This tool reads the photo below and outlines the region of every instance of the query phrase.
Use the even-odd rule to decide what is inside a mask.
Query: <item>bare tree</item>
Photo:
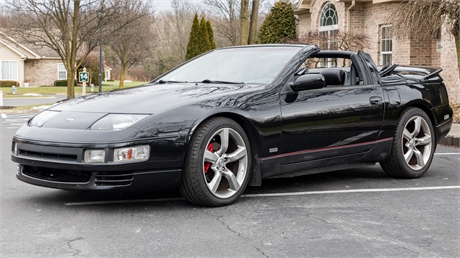
[[[239,38],[240,25],[239,20],[239,12],[240,0],[204,0],[204,3],[209,9],[218,19],[213,19],[213,23],[216,28],[216,34],[217,34],[227,39],[231,45],[237,45],[240,43]]]
[[[460,1],[456,0],[409,0],[402,3],[398,7],[396,12],[389,19],[393,25],[393,34],[399,37],[409,37],[413,35],[423,38],[430,38],[440,33],[444,24],[446,28],[455,38],[457,53],[458,65],[460,68],[460,35],[459,31],[460,7]]]
[[[85,59],[88,54],[98,46],[98,39],[99,29],[103,28],[105,36],[120,30],[128,24],[137,20],[143,17],[136,14],[124,13],[123,10],[124,3],[133,0],[55,0],[51,1],[35,0],[6,0],[6,5],[10,13],[19,18],[13,21],[9,29],[15,36],[20,38],[23,42],[49,48],[55,51],[61,58],[68,73],[67,84],[67,98],[75,98],[74,82],[77,69]],[[122,16],[126,16],[123,23],[113,26],[114,21],[118,20]]]
[[[240,19],[240,45],[254,44],[256,39],[257,31],[258,11],[259,13],[260,0],[252,0],[251,14],[249,18],[249,0],[241,0]]]
[[[153,26],[154,34],[157,36],[153,40],[157,46],[155,55],[151,56],[144,66],[147,68],[149,73],[153,76],[157,76],[178,65],[184,62],[185,60],[187,44],[189,39],[190,31],[194,15],[199,11],[196,6],[185,0],[173,0],[171,3],[171,10],[160,13],[155,19],[155,25]]]
[[[151,24],[153,23],[152,10],[150,5],[146,2],[137,0],[135,1],[127,1],[123,3],[123,14],[110,26],[113,26],[114,32],[108,36],[107,44],[110,48],[111,58],[114,63],[120,66],[120,78],[119,87],[120,89],[124,88],[124,83],[126,72],[130,67],[141,61],[151,54],[154,46],[152,45],[154,35],[151,29]],[[144,18],[130,22],[127,20],[134,16],[142,17]],[[124,26],[123,30],[116,30],[116,28]]]
[[[257,36],[258,17],[260,2],[260,0],[253,0],[252,3],[251,15],[250,19],[249,36],[248,40],[248,44],[255,44],[255,43]]]
[[[251,1],[249,0],[204,0],[205,5],[207,6],[214,16],[221,20],[213,19],[213,23],[216,28],[216,34],[225,37],[229,42],[229,44],[233,45],[242,44],[240,45],[254,44],[256,40],[258,19],[260,10],[260,4],[264,2],[264,0],[252,0],[252,8],[249,8]]]
[[[248,45],[249,31],[248,23],[249,19],[249,0],[241,0],[240,17],[240,44],[243,45]]]
[[[314,44],[318,46],[322,49],[340,50],[347,51],[356,51],[364,48],[365,47],[369,47],[370,38],[363,34],[354,34],[338,31],[328,35],[323,34],[316,31],[310,31],[300,36],[298,39],[297,39],[288,43]],[[346,59],[342,59],[343,63],[342,66],[345,66]],[[316,61],[319,62],[319,60]]]
[[[359,50],[365,47],[369,47],[369,42],[370,38],[363,34],[355,34],[338,31],[329,35],[322,34],[314,31],[310,31],[300,36],[297,40],[289,42],[291,43],[312,44],[318,45],[322,49],[328,49],[348,51],[355,50]]]

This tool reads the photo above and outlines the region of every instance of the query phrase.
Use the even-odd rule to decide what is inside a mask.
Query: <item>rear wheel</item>
[[[182,194],[189,202],[200,205],[211,206],[222,206],[231,204],[237,200],[239,196],[243,193],[248,183],[251,160],[251,155],[249,141],[243,129],[234,121],[230,119],[221,117],[212,118],[201,125],[191,139],[185,162],[184,173],[182,178],[180,190]]]
[[[393,143],[392,152],[388,160],[380,163],[385,173],[392,177],[403,178],[415,178],[423,176],[430,166],[433,156],[435,148],[435,141],[434,130],[429,117],[421,109],[415,108],[409,108],[401,116]]]

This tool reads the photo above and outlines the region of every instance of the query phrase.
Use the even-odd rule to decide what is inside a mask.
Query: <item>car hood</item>
[[[193,83],[156,84],[158,85],[149,84],[138,87],[90,95],[70,100],[65,101],[58,105],[52,106],[49,110],[89,113],[116,113],[147,114],[160,113],[182,106],[205,102],[208,100],[215,100],[219,99],[219,103],[225,102],[225,99],[237,98],[239,95],[265,88],[267,85],[253,84],[215,84]]]

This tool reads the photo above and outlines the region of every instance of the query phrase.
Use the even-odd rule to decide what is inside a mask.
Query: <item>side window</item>
[[[64,65],[62,64],[64,63],[59,63],[58,66],[58,80],[66,80],[67,78],[67,70],[66,70]]]

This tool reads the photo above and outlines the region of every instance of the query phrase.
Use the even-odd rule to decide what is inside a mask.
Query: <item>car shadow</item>
[[[386,176],[379,166],[372,166],[363,168],[342,170],[326,173],[286,178],[263,179],[262,186],[256,187],[248,187],[245,192],[244,195],[259,194],[288,193],[311,191],[318,191],[350,189],[367,188],[374,185],[377,186],[382,185],[382,181],[387,182],[394,180]],[[27,201],[47,206],[64,205],[67,207],[98,206],[119,205],[132,207],[133,206],[145,206],[146,203],[156,203],[155,206],[162,206],[162,203],[173,203],[180,206],[190,206],[181,195],[178,190],[164,191],[160,191],[146,190],[142,191],[124,190],[115,190],[94,192],[86,191],[74,191],[47,189],[47,191],[28,197]]]

